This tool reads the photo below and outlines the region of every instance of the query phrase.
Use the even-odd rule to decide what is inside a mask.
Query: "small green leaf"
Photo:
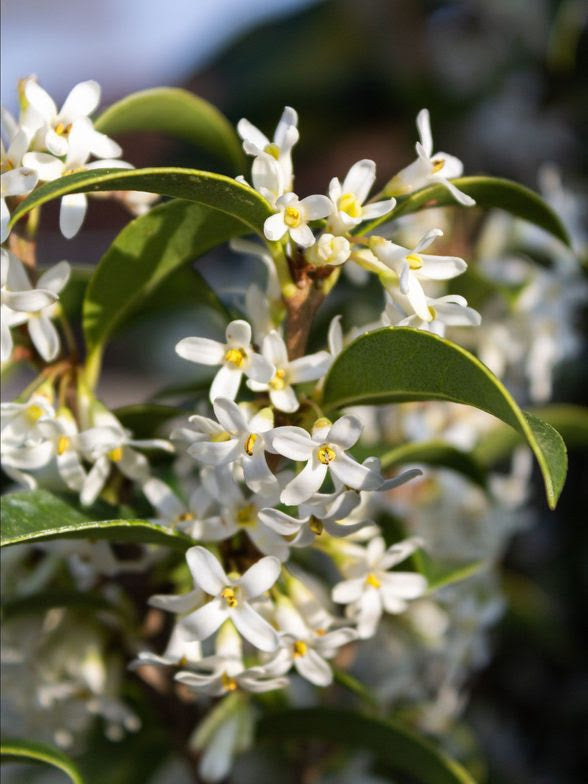
[[[222,113],[208,102],[189,92],[179,88],[160,87],[136,92],[115,103],[103,112],[94,123],[97,130],[108,135],[114,135],[135,131],[151,131],[162,132],[189,142],[227,162],[235,173],[243,173],[245,165],[244,157],[239,139],[233,127]]]
[[[189,537],[145,520],[124,519],[88,520],[84,512],[77,509],[45,490],[36,490],[10,493],[1,497],[0,502],[2,518],[2,527],[0,539],[0,547],[62,538],[66,539],[79,538],[110,541],[161,544],[184,550],[188,549],[194,542]]]
[[[244,225],[243,234],[247,230],[263,235],[263,223],[273,212],[266,200],[252,188],[227,176],[196,170],[173,167],[126,170],[118,168],[89,170],[71,174],[40,186],[17,206],[11,218],[11,226],[34,208],[69,193],[121,190],[139,190],[188,200],[213,208],[241,221]]]
[[[529,221],[555,236],[567,245],[570,244],[569,236],[559,217],[545,201],[535,192],[519,184],[506,179],[483,176],[472,176],[453,179],[452,183],[462,191],[475,199],[478,207],[487,208],[500,208],[519,218]],[[362,235],[372,231],[378,226],[391,220],[429,207],[460,206],[446,188],[439,184],[431,185],[405,197],[398,198],[396,207],[387,215],[363,225],[359,231]]]
[[[479,486],[485,489],[487,482],[486,474],[484,469],[471,454],[440,440],[433,440],[428,442],[410,443],[397,447],[384,453],[380,458],[383,469],[406,464],[422,464],[435,467],[448,468],[462,474]]]
[[[39,742],[17,739],[3,739],[0,745],[1,762],[42,762],[62,770],[74,784],[83,784],[83,779],[74,761],[61,751],[47,744]]]
[[[257,734],[259,742],[277,739],[288,741],[296,739],[323,740],[341,745],[346,749],[360,749],[372,752],[378,761],[395,773],[408,774],[412,780],[421,784],[476,784],[469,773],[460,765],[426,739],[410,731],[401,723],[395,720],[371,718],[345,709],[321,707],[296,709],[269,713],[258,723]]]
[[[327,411],[353,405],[430,400],[443,400],[476,407],[497,417],[520,433],[534,452],[542,471],[549,506],[553,509],[562,490],[567,468],[567,458],[565,445],[559,433],[546,423],[521,411],[504,385],[474,356],[460,346],[426,332],[404,327],[391,327],[377,330],[358,338],[337,357],[326,378],[323,397],[323,405]]]

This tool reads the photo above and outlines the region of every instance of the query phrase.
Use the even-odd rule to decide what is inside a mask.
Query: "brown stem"
[[[286,322],[286,342],[289,360],[296,359],[304,355],[314,317],[325,296],[323,285],[333,271],[332,266],[314,267],[308,264],[302,254],[300,252],[289,261],[291,275],[296,287],[295,293],[291,296],[284,299],[287,313]]]

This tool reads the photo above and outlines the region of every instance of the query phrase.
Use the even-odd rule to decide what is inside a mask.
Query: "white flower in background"
[[[243,320],[236,320],[229,323],[225,331],[226,340],[225,344],[207,338],[191,337],[182,339],[176,346],[176,353],[186,360],[201,364],[221,367],[211,384],[209,396],[212,403],[218,397],[224,397],[234,401],[237,395],[243,375],[260,382],[269,382],[274,373],[274,368],[267,360],[252,349],[251,342],[251,326]]]
[[[276,428],[271,435],[271,449],[277,453],[296,461],[306,461],[306,465],[281,493],[280,500],[287,505],[297,505],[306,501],[320,488],[328,472],[345,485],[355,489],[375,490],[381,485],[382,479],[379,474],[367,467],[358,463],[345,452],[358,441],[362,431],[362,425],[354,416],[343,416],[333,424],[325,418],[318,419],[313,426],[312,435],[302,428],[290,426]]]
[[[190,640],[191,634],[179,623],[175,623],[167,645],[161,656],[150,651],[140,651],[136,659],[129,664],[129,669],[136,669],[144,665],[150,665],[167,667],[172,666],[191,666],[202,658],[201,645],[198,641]],[[157,597],[151,597],[156,601],[150,601],[151,606],[157,606]],[[165,607],[166,611],[171,608]]]
[[[333,600],[338,603],[348,605],[346,614],[357,625],[358,635],[363,639],[371,637],[375,632],[378,623],[383,612],[395,614],[405,611],[408,601],[423,595],[427,587],[426,579],[418,573],[408,572],[388,571],[394,566],[404,560],[422,546],[422,540],[416,538],[408,539],[387,548],[382,537],[376,537],[368,543],[366,548],[350,545],[348,552],[353,561],[343,570],[348,578],[334,586],[332,593]]]
[[[75,122],[70,130],[65,161],[46,152],[29,152],[24,155],[23,162],[28,167],[36,171],[40,181],[52,181],[68,174],[88,170],[106,168],[133,168],[131,164],[117,159],[103,159],[87,162],[91,154],[92,130],[90,121],[83,118]],[[83,193],[68,193],[61,198],[60,215],[60,229],[64,237],[71,238],[77,234],[83,223],[87,209],[87,195]]]
[[[15,255],[5,249],[1,249],[1,270],[0,274],[1,292],[1,362],[9,359],[12,352],[13,344],[10,328],[12,318],[24,316],[24,322],[32,314],[37,313],[52,305],[57,299],[57,293],[47,288],[32,288],[23,264]]]
[[[340,647],[356,639],[357,635],[355,629],[344,627],[329,631],[322,629],[312,630],[287,598],[281,597],[276,605],[276,619],[281,632],[280,637],[280,650],[276,656],[269,664],[272,671],[280,674],[288,672],[293,666],[302,677],[317,686],[326,687],[333,682],[333,673],[327,661],[336,655]]]
[[[400,284],[400,292],[406,296],[415,313],[424,321],[432,321],[433,317],[429,311],[425,293],[421,284],[420,280],[446,280],[451,279],[463,273],[467,268],[466,262],[458,257],[423,254],[422,250],[430,246],[436,238],[442,236],[443,232],[439,229],[432,229],[425,234],[415,248],[409,249],[395,244],[381,237],[374,237],[370,239],[370,249],[383,264],[398,275]]]
[[[251,606],[250,601],[259,597],[271,588],[280,574],[281,566],[279,559],[267,556],[259,560],[242,575],[228,576],[217,559],[207,549],[197,546],[187,550],[186,557],[188,565],[195,583],[212,598],[201,607],[183,618],[181,623],[194,635],[194,639],[201,641],[207,639],[227,620],[231,620],[241,635],[255,647],[266,652],[272,652],[277,648],[278,640],[276,630]]]
[[[452,183],[449,179],[460,177],[463,171],[463,164],[458,158],[443,152],[433,153],[433,143],[430,125],[430,119],[428,109],[422,109],[417,116],[417,127],[419,132],[420,142],[416,142],[417,159],[411,164],[400,171],[390,182],[386,187],[386,193],[397,195],[405,194],[422,188],[430,184],[440,184],[447,188],[456,200],[466,206],[475,206],[475,200],[461,191]]]
[[[278,163],[271,155],[263,153],[254,159],[251,170],[251,179],[254,189],[260,193],[268,202],[273,209],[276,209],[276,205],[279,198],[283,195],[286,190],[283,172]],[[236,178],[241,181],[246,182],[244,178]]]
[[[351,245],[345,237],[341,236],[336,236],[330,233],[323,233],[319,237],[315,244],[310,247],[306,254],[307,260],[312,264],[319,267],[328,265],[333,266],[339,266],[345,263],[351,254]]]
[[[394,292],[394,301],[389,299],[382,317],[383,326],[406,326],[431,332],[443,337],[447,326],[479,326],[481,322],[481,316],[475,309],[468,307],[467,300],[461,295],[447,295],[437,298],[426,297],[426,302],[432,319],[428,321],[420,318],[417,314],[411,313],[410,303],[398,301],[405,298]]]
[[[61,292],[68,282],[71,271],[70,265],[66,261],[62,261],[40,275],[37,281],[38,289],[32,290],[24,267],[17,258],[12,256],[8,279],[11,273],[18,279],[17,285],[21,288],[21,292],[25,290],[25,284],[29,287],[30,295],[41,291],[50,294],[51,298],[44,307],[26,312],[19,310],[13,310],[7,314],[7,324],[9,328],[26,324],[32,342],[36,350],[47,363],[57,358],[60,348],[60,341],[59,334],[51,319],[57,315],[57,301]]]
[[[213,541],[218,540],[218,533],[222,528],[223,522],[219,514],[212,513],[212,509],[215,505],[215,501],[203,483],[197,486],[189,496],[186,504],[166,483],[155,477],[149,477],[142,487],[143,493],[160,515],[154,522],[165,527],[177,528],[195,539],[206,541]],[[206,468],[201,474],[205,474]]]
[[[396,199],[390,198],[363,206],[375,181],[376,166],[373,160],[364,159],[356,163],[351,167],[342,184],[336,176],[331,180],[329,186],[329,194],[332,204],[327,226],[329,232],[337,235],[344,234],[350,231],[362,221],[382,217],[392,210],[396,203]]]
[[[325,350],[289,361],[285,342],[278,332],[274,330],[264,337],[262,348],[262,354],[265,358],[275,369],[273,376],[266,384],[250,380],[247,385],[255,392],[267,391],[273,406],[280,411],[291,413],[299,409],[299,403],[294,390],[292,384],[303,383],[319,379],[326,373],[332,361],[330,354]]]
[[[284,677],[272,677],[272,667],[260,666],[246,667],[243,660],[243,649],[241,637],[231,622],[227,620],[220,629],[215,642],[215,655],[203,658],[191,664],[191,671],[181,671],[175,675],[175,679],[195,692],[217,697],[239,690],[255,693],[260,693],[282,688],[288,685],[288,679]]]
[[[271,241],[280,241],[288,233],[293,242],[302,247],[307,248],[313,245],[315,241],[314,235],[308,223],[313,220],[324,218],[329,214],[331,207],[331,201],[324,195],[312,195],[299,200],[295,193],[289,192],[280,197],[276,203],[276,207],[280,211],[265,220],[264,227],[264,236]]]
[[[55,411],[51,401],[46,395],[37,393],[32,395],[26,403],[10,402],[0,404],[1,417],[1,434],[3,451],[30,445],[38,445],[45,440],[43,433],[39,428],[39,421],[43,418],[55,418]]]
[[[1,147],[0,178],[0,242],[4,242],[8,238],[10,214],[6,202],[6,198],[26,195],[34,189],[38,180],[37,172],[22,164],[22,159],[29,147],[29,137],[24,130],[18,130],[10,140],[8,150],[4,149],[4,143],[0,142]]]
[[[299,139],[299,133],[297,128],[298,116],[295,110],[290,107],[285,107],[278,124],[272,141],[256,127],[243,117],[237,124],[237,131],[243,142],[243,148],[247,154],[258,157],[265,153],[277,162],[280,170],[284,191],[292,190],[293,172],[291,153],[293,147]]]

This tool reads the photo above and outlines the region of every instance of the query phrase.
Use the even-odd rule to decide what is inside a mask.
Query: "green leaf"
[[[413,561],[419,572],[427,579],[428,587],[428,593],[432,593],[442,588],[464,580],[478,573],[488,566],[487,562],[483,560],[468,563],[454,564],[441,563],[433,559],[424,550],[418,550],[412,556]]]
[[[477,460],[470,454],[440,440],[433,440],[428,442],[410,443],[400,446],[388,451],[381,456],[382,468],[386,469],[396,466],[417,463],[435,467],[448,468],[460,473],[482,488],[486,488],[487,483],[486,472]]]
[[[558,216],[546,202],[535,192],[519,184],[506,179],[483,176],[471,176],[453,179],[452,183],[458,188],[475,199],[478,207],[487,208],[500,208],[519,218],[526,220],[542,228],[569,246],[570,240],[567,231]],[[362,235],[374,230],[378,226],[391,220],[429,207],[460,206],[446,188],[439,184],[431,185],[405,197],[398,198],[396,207],[387,215],[363,225],[359,231]]]
[[[0,547],[62,538],[66,539],[79,538],[110,541],[161,544],[184,550],[193,545],[193,540],[185,535],[144,520],[124,519],[88,520],[87,515],[45,490],[12,492],[1,497],[0,502],[2,518],[2,526],[0,538]]]
[[[96,129],[109,135],[114,135],[135,131],[151,131],[162,132],[194,144],[228,163],[235,173],[242,173],[246,165],[240,141],[233,127],[222,113],[205,100],[185,90],[178,88],[160,87],[134,93],[117,102],[104,111],[94,123]]]
[[[150,438],[158,431],[160,427],[171,419],[186,413],[180,409],[175,407],[155,404],[138,404],[122,407],[114,410],[113,413],[119,420],[124,427],[129,429],[133,434],[133,438]]]
[[[413,733],[398,721],[372,718],[348,710],[337,708],[304,708],[266,714],[258,724],[257,735],[259,741],[278,739],[288,741],[296,739],[323,740],[338,744],[347,749],[362,749],[372,752],[378,761],[395,773],[404,773],[420,784],[476,784],[465,769],[426,739]]]
[[[89,170],[71,174],[40,186],[17,206],[11,218],[11,226],[34,208],[69,193],[120,190],[140,190],[192,201],[217,210],[241,221],[244,225],[243,233],[247,230],[263,235],[263,223],[273,212],[266,200],[252,188],[226,176],[197,170],[174,167],[125,170],[120,168]]]
[[[494,415],[520,433],[534,452],[542,472],[549,506],[554,509],[565,481],[567,462],[565,445],[559,433],[546,423],[522,411],[502,383],[474,356],[460,346],[427,332],[404,327],[391,327],[380,329],[358,338],[337,357],[326,378],[323,397],[323,408],[330,410],[355,405],[430,400],[443,400],[473,406]]]
[[[74,784],[83,784],[83,780],[77,767],[72,759],[59,750],[45,743],[16,739],[4,739],[0,745],[1,762],[42,762],[62,770]]]
[[[176,200],[159,206],[128,224],[119,234],[101,260],[86,291],[83,307],[83,325],[88,355],[88,364],[95,379],[97,374],[102,350],[107,340],[114,330],[165,282],[174,271],[216,246],[246,231],[244,224],[234,217],[205,206],[181,200]],[[192,271],[193,299],[220,312],[228,319],[228,312],[203,278]],[[178,295],[178,305],[186,297]]]
[[[120,612],[110,600],[98,593],[87,591],[82,592],[61,590],[50,591],[44,590],[40,592],[17,597],[3,601],[1,605],[2,619],[7,620],[24,615],[42,613],[49,609],[57,607],[61,608],[90,610],[94,613],[101,611],[108,611],[112,613]]]

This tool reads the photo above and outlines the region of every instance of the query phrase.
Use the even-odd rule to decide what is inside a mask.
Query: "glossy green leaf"
[[[506,211],[516,217],[530,222],[550,233],[566,244],[570,244],[569,236],[559,217],[547,203],[535,192],[519,184],[506,179],[484,176],[469,176],[452,180],[456,187],[475,199],[478,207],[487,208],[498,208]],[[416,212],[424,208],[448,206],[460,206],[446,188],[441,185],[435,184],[422,189],[405,197],[398,198],[396,207],[388,215],[365,224],[359,229],[359,233],[365,234],[382,224],[401,216]]]
[[[0,498],[2,525],[0,540],[0,546],[5,546],[58,539],[67,539],[78,538],[119,542],[149,543],[165,545],[178,549],[185,550],[193,544],[193,540],[182,534],[145,520],[121,519],[89,520],[88,515],[45,490],[11,492]]]
[[[186,141],[228,163],[232,171],[238,174],[244,172],[245,162],[240,141],[233,127],[221,112],[205,100],[184,89],[164,87],[140,91],[127,96],[109,107],[94,122],[96,129],[109,135],[138,131],[152,131],[161,132]]]
[[[471,454],[440,440],[433,440],[428,442],[414,443],[408,443],[388,451],[380,457],[383,469],[409,464],[421,464],[434,467],[448,468],[465,476],[473,482],[485,489],[487,482],[485,470]]]
[[[226,176],[197,170],[173,167],[137,169],[100,169],[83,171],[43,184],[18,205],[11,218],[11,226],[34,208],[69,193],[121,190],[139,190],[192,201],[217,210],[241,221],[244,225],[243,233],[248,230],[263,235],[263,224],[266,218],[273,214],[270,206],[262,196],[250,187]]]
[[[546,423],[531,415],[522,412],[504,385],[475,357],[460,346],[427,332],[404,327],[391,327],[377,330],[358,338],[337,357],[326,378],[323,397],[323,406],[327,411],[348,406],[426,400],[442,400],[473,406],[496,416],[522,435],[535,454],[543,475],[549,507],[554,509],[565,481],[567,462],[565,445],[559,433]]]
[[[1,762],[5,762],[44,763],[59,769],[65,773],[73,784],[83,784],[83,779],[76,765],[72,759],[61,751],[45,743],[18,739],[3,739],[0,745]]]
[[[352,711],[338,708],[302,708],[267,714],[258,724],[257,736],[260,741],[307,739],[312,741],[323,740],[340,745],[346,749],[360,749],[372,752],[378,762],[394,773],[408,774],[412,780],[421,784],[476,784],[467,771],[426,739],[412,732],[396,720],[371,718]]]

